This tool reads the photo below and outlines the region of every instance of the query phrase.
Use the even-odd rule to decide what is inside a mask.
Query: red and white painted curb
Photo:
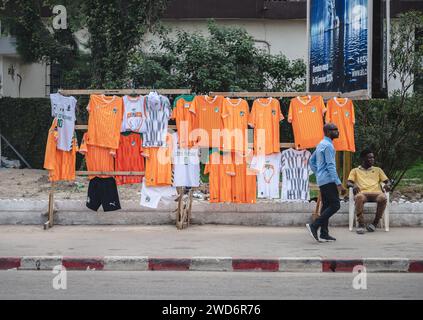
[[[247,258],[225,257],[201,257],[179,258],[133,256],[78,257],[52,256],[24,256],[22,257],[0,257],[0,270],[51,270],[55,267],[62,266],[67,270],[126,271],[211,271],[244,272],[248,271],[259,272],[299,272],[303,273],[334,272],[352,272],[355,266],[364,266],[367,272],[392,272],[423,273],[423,259],[393,258],[371,258],[349,259],[329,259],[316,257],[302,258]]]

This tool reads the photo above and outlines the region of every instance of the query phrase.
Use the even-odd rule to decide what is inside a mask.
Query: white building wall
[[[24,64],[17,56],[2,56],[2,70],[3,68],[2,77],[2,96],[27,98],[32,97],[46,97],[48,88],[46,86],[49,82],[49,68],[43,63],[38,63]],[[14,74],[8,74],[13,65]],[[20,90],[18,89],[20,84]]]
[[[306,35],[306,20],[280,20],[234,19],[216,20],[217,25],[240,27],[245,28],[248,33],[253,36],[255,40],[268,42],[271,54],[283,53],[290,59],[297,59],[299,58],[306,59],[307,46]],[[207,28],[208,20],[163,20],[163,25],[173,30],[170,34],[171,37],[175,35],[177,30],[182,30],[191,33],[197,33],[208,34]],[[145,37],[147,41],[153,41],[157,40],[153,35],[149,34]],[[268,46],[265,43],[257,42],[258,47],[268,50]]]

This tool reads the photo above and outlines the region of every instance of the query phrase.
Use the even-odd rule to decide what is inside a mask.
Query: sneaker
[[[319,242],[318,233],[317,235],[318,228],[316,228],[311,224],[306,224],[306,227],[309,232],[310,236],[316,241]]]
[[[359,234],[364,234],[365,232],[365,227],[363,226],[359,226],[356,231],[358,235]]]
[[[375,232],[376,230],[376,226],[373,224],[368,224],[366,229],[370,232]]]
[[[336,238],[333,237],[329,235],[322,236],[321,234],[320,238],[320,242],[332,242],[336,241]]]

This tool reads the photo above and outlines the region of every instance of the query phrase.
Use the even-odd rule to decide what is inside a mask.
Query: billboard
[[[372,0],[308,0],[308,59],[307,82],[308,91],[315,92],[340,92],[347,96],[353,96],[370,97],[371,89],[371,22]]]

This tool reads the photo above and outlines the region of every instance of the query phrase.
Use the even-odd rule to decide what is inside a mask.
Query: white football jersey
[[[281,168],[281,153],[272,153],[274,154],[254,156],[251,161],[250,168],[258,172],[257,176],[258,192],[258,198],[263,198],[274,199],[280,197],[279,192],[279,187]]]
[[[312,154],[307,150],[296,150],[291,148],[282,152],[281,160],[282,178],[282,188],[281,201],[307,201],[310,199],[309,192],[309,176],[312,172],[309,166],[309,160]]]
[[[57,148],[64,151],[70,151],[72,148],[72,143],[74,134],[76,117],[75,112],[76,104],[77,100],[72,96],[64,96],[59,93],[50,94],[51,105],[52,111],[52,116],[57,118],[58,135]]]
[[[173,148],[173,187],[198,187],[200,182],[200,169],[199,148],[179,148],[178,141],[178,136],[177,132],[172,134]]]
[[[140,96],[135,98],[125,95],[123,99],[124,110],[122,123],[121,128],[121,132],[131,131],[136,132],[142,132],[145,128],[143,127],[145,116],[144,100],[145,102],[144,96]]]

